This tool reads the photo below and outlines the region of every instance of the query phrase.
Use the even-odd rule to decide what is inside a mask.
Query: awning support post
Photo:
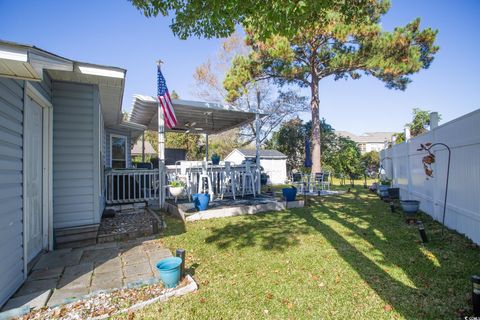
[[[166,190],[165,186],[166,182],[165,176],[166,176],[164,159],[165,161],[165,126],[164,115],[159,101],[157,101],[158,108],[157,112],[158,122],[158,166],[159,178],[158,182],[159,194],[159,208],[163,210],[166,196]],[[159,60],[157,64],[160,68],[161,61]]]
[[[259,104],[258,102],[255,117],[255,126],[256,156],[257,178],[257,193],[261,195],[261,178],[260,159],[260,151],[259,153],[260,145],[260,117],[259,112],[260,112],[259,108]]]
[[[142,163],[146,162],[145,161],[145,131],[143,131],[142,136]]]
[[[164,115],[162,110],[160,104],[158,104],[158,156],[159,186],[159,208],[163,208],[165,200],[165,168],[164,164],[165,156],[165,138],[164,119]]]
[[[208,161],[209,157],[209,136],[207,132],[205,135],[206,145],[205,143],[206,148],[205,155],[205,161],[209,162]]]

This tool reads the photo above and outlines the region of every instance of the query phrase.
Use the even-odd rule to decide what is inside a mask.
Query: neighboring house
[[[132,157],[136,157],[137,161],[142,159],[142,154],[146,155],[145,156],[145,159],[149,159],[152,157],[156,157],[157,153],[151,144],[147,141],[145,140],[142,144],[142,139],[138,139],[136,143],[133,146],[131,151],[131,155]]]
[[[260,164],[264,169],[266,174],[268,174],[270,178],[269,179],[272,184],[283,184],[287,179],[287,171],[286,164],[287,156],[284,154],[276,150],[259,150],[260,158]],[[255,161],[256,155],[256,151],[253,149],[234,149],[225,159],[225,161],[229,161],[236,164],[241,164],[243,161],[248,160]]]
[[[186,149],[170,148],[165,148],[165,165],[174,165],[177,161],[186,160]],[[157,152],[148,141],[145,141],[144,146],[145,161],[149,163],[151,159],[157,159]],[[142,158],[142,141],[143,140],[139,139],[132,148],[131,153],[132,157],[135,157],[136,161],[140,162]]]
[[[347,131],[334,131],[337,135],[349,138],[356,142],[362,154],[367,152],[374,151],[378,152],[384,149],[386,141],[391,141],[392,136],[396,133],[392,132],[367,132],[360,135],[356,135]]]

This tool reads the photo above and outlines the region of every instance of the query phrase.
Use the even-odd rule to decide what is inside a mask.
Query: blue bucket
[[[210,195],[208,194],[193,194],[192,197],[192,199],[194,203],[196,209],[200,211],[202,211],[207,210],[210,199]]]
[[[178,257],[170,257],[163,259],[157,263],[156,267],[160,274],[160,278],[164,284],[166,288],[173,288],[177,286],[180,280],[181,267],[182,259]]]
[[[282,191],[284,197],[287,202],[294,201],[295,201],[297,190],[296,188],[283,188]]]

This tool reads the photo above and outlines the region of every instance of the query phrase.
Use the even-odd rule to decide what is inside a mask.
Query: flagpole
[[[164,115],[161,109],[160,103],[161,102],[157,101],[158,105],[157,113],[158,119],[158,160],[159,182],[159,207],[163,209],[166,195],[165,182],[166,184],[165,177],[164,167],[165,153],[165,124]],[[159,59],[156,62],[158,68],[160,68],[163,61]]]

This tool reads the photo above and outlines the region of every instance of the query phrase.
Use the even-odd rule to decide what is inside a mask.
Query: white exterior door
[[[42,185],[43,183],[43,108],[37,103],[29,97],[27,97],[24,114],[24,142],[25,180],[26,184],[25,189],[25,216],[27,259],[29,263],[43,248],[43,226],[44,222]]]

